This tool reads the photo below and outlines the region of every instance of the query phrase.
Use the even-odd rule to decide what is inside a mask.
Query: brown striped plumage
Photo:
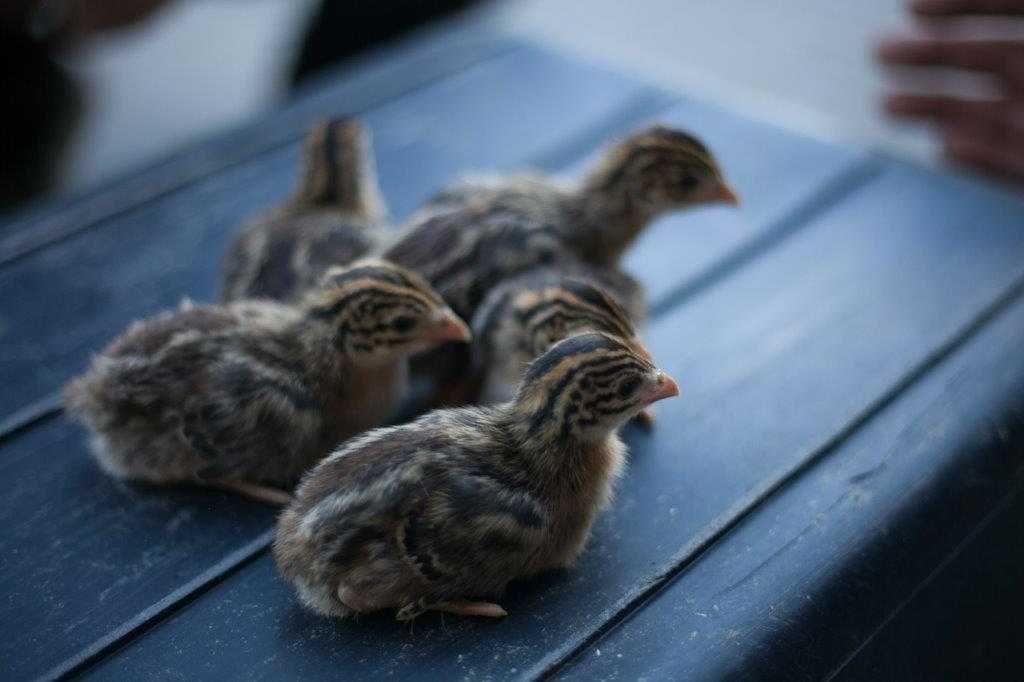
[[[186,306],[134,324],[94,360],[88,372],[67,387],[67,405],[93,431],[93,453],[106,471],[120,478],[158,483],[188,481],[233,485],[248,484],[288,487],[342,439],[385,422],[405,392],[406,357],[442,341],[469,338],[468,330],[421,277],[384,261],[362,261],[347,268],[332,269],[298,307],[267,301],[246,301],[218,306]]]
[[[739,204],[738,196],[726,180],[715,157],[703,143],[689,133],[657,125],[633,134],[612,147],[588,173],[568,199],[569,229],[564,232],[571,248],[581,259],[595,264],[614,265],[623,252],[650,222],[666,211],[713,203]]]
[[[525,176],[468,181],[444,190],[410,219],[400,237],[384,252],[386,258],[422,273],[461,317],[471,319],[490,290],[508,278],[539,266],[574,268],[581,263],[614,270],[621,253],[650,221],[665,211],[710,202],[736,202],[711,152],[691,135],[662,126],[654,126],[631,135],[611,148],[579,184],[559,183],[549,178]],[[449,386],[468,361],[464,349],[443,348],[412,365],[443,387]]]
[[[685,133],[658,125],[631,135],[611,148],[579,184],[563,184],[549,178],[524,176],[467,181],[444,190],[410,220],[399,239],[385,251],[388,259],[421,272],[462,316],[472,316],[483,297],[498,281],[535,266],[560,262],[569,255],[587,263],[609,266],[615,264],[624,250],[651,220],[666,211],[709,202],[737,202],[714,158],[702,143]]]
[[[431,608],[469,615],[501,616],[506,612],[495,604],[464,601],[500,595],[509,581],[552,568],[571,566],[583,549],[596,513],[610,502],[614,482],[623,465],[625,447],[616,434],[620,425],[652,402],[678,394],[676,384],[653,366],[647,353],[614,337],[590,332],[561,341],[532,364],[514,400],[497,406],[438,410],[405,425],[372,431],[346,443],[304,477],[293,502],[281,516],[274,546],[275,558],[284,577],[295,585],[304,604],[321,613],[340,617],[379,609],[398,608],[398,619],[410,619]]]
[[[368,133],[355,119],[341,119],[316,123],[306,138],[304,177],[295,195],[287,203],[255,221],[238,234],[224,257],[222,299],[228,302],[252,297],[296,302],[306,290],[314,287],[327,268],[347,264],[379,248],[385,234],[385,213],[377,184],[375,166]]]
[[[567,272],[560,268],[539,268],[515,277],[493,289],[484,301],[473,320],[473,378],[480,383],[476,398],[484,404],[511,400],[528,364],[559,341],[571,335],[591,331],[604,332],[638,344],[634,323],[643,318],[642,293],[639,283],[616,271],[590,267],[578,267]],[[620,301],[624,301],[632,308],[628,313]]]

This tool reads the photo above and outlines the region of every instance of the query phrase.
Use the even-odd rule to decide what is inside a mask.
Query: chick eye
[[[399,316],[392,321],[392,327],[398,332],[408,332],[415,326],[416,322],[414,318],[407,316]]]
[[[638,388],[640,384],[640,378],[633,378],[625,381],[619,386],[617,393],[620,398],[626,398],[633,394]]]
[[[697,176],[688,173],[683,175],[681,179],[680,184],[683,189],[694,189],[699,183],[699,179]]]

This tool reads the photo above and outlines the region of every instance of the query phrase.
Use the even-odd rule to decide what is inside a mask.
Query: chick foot
[[[645,409],[638,414],[637,414],[633,421],[639,427],[646,431],[652,431],[656,423],[656,417],[653,411],[649,409]]]
[[[275,488],[242,481],[228,480],[213,482],[211,486],[235,493],[247,498],[274,506],[286,506],[292,502],[292,495],[282,490]]]
[[[498,604],[486,602],[477,602],[465,600],[460,600],[440,603],[428,608],[431,610],[465,616],[476,616],[494,618],[502,618],[508,615],[507,611]]]

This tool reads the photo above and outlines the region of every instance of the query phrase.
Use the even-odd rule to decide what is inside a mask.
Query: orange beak
[[[659,372],[657,376],[655,385],[646,391],[643,400],[648,404],[679,395],[679,388],[675,380],[663,372]]]
[[[724,203],[728,205],[736,206],[740,205],[741,201],[737,192],[726,182],[723,181],[718,183],[714,189],[708,195],[706,199],[709,203]]]
[[[424,340],[432,342],[445,342],[449,341],[468,342],[472,339],[471,331],[462,319],[449,308],[445,308],[435,314],[434,323],[424,330],[423,336]]]

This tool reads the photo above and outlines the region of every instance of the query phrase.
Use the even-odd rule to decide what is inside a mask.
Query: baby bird
[[[251,298],[266,298],[284,301],[297,301],[304,291],[316,286],[320,278],[329,267],[348,264],[378,248],[382,242],[385,212],[377,183],[375,165],[368,133],[357,120],[338,119],[316,123],[306,137],[305,176],[296,194],[286,204],[250,225],[237,235],[225,256],[223,270],[222,300],[229,301]]]
[[[478,401],[490,404],[511,400],[529,364],[556,343],[569,336],[590,331],[597,331],[620,337],[641,349],[633,321],[643,319],[641,286],[626,274],[595,268],[579,268],[565,275],[562,269],[539,268],[519,275],[493,289],[483,302],[473,320],[472,373],[479,382]],[[628,313],[619,300],[626,301],[633,309]]]
[[[660,125],[635,133],[611,148],[578,185],[562,184],[545,177],[518,177],[464,182],[440,193],[410,220],[402,235],[383,253],[386,258],[423,274],[460,316],[470,319],[489,290],[502,280],[538,265],[556,265],[569,258],[600,266],[614,266],[625,249],[650,221],[665,211],[713,202],[738,203],[711,152],[692,135]]]
[[[405,392],[407,356],[440,342],[470,339],[469,330],[419,275],[382,261],[363,261],[348,267],[328,270],[319,289],[310,292],[299,307],[267,301],[246,301],[218,306],[189,305],[134,324],[95,359],[86,374],[70,383],[65,395],[69,409],[92,431],[92,452],[103,469],[117,478],[154,483],[196,482],[227,488],[268,502],[281,503],[290,498],[279,488],[288,488],[343,439],[385,422]]]
[[[575,269],[581,263],[616,271],[619,256],[650,221],[665,211],[714,202],[739,203],[709,149],[690,134],[662,126],[653,126],[633,134],[612,147],[578,184],[560,183],[545,177],[517,177],[465,182],[443,191],[410,219],[402,234],[384,252],[384,257],[423,274],[460,316],[471,320],[490,290],[506,279],[539,266]],[[458,380],[469,359],[467,349],[448,345],[413,361],[414,373],[428,382],[428,404],[447,405],[465,403],[464,385]]]
[[[561,341],[531,365],[513,401],[490,407],[465,407],[431,412],[410,424],[375,430],[346,443],[303,478],[293,502],[281,516],[273,549],[280,572],[295,585],[302,602],[317,612],[338,617],[396,607],[398,620],[410,620],[428,610],[497,617],[507,615],[502,606],[482,600],[497,597],[510,581],[554,568],[571,566],[584,547],[597,512],[610,502],[614,483],[623,466],[625,447],[617,435],[618,427],[652,402],[679,394],[675,382],[652,365],[649,356],[617,338],[590,332]]]

